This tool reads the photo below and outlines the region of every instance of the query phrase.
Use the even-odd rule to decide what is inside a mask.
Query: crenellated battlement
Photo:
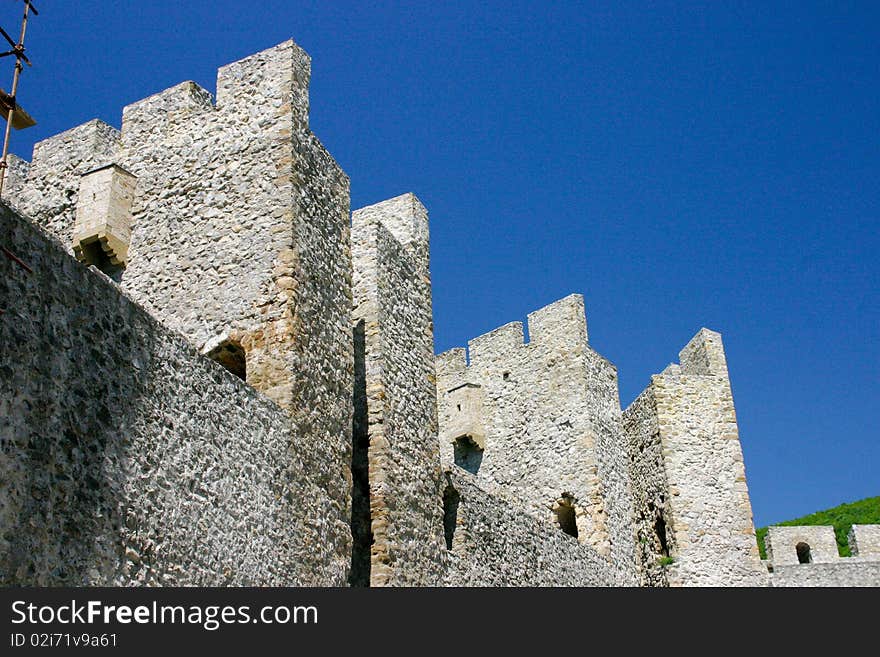
[[[438,378],[451,379],[462,377],[466,374],[468,364],[467,361],[467,349],[458,347],[445,351],[435,357],[435,364],[436,374]]]
[[[582,295],[572,294],[529,314],[527,320],[529,340],[525,340],[524,326],[522,322],[511,322],[468,341],[467,353],[470,367],[480,367],[501,364],[507,359],[516,360],[520,358],[518,348],[525,347],[532,350],[569,352],[583,350],[588,342],[586,320]]]
[[[97,118],[36,143],[33,150],[29,173],[35,177],[51,170],[58,172],[72,170],[82,173],[84,168],[93,168],[112,160],[118,156],[121,147],[119,130]]]
[[[767,562],[772,572],[781,566],[787,566],[845,562],[880,561],[880,525],[852,525],[847,536],[851,557],[841,557],[834,527],[829,525],[805,526],[785,525],[783,526],[769,526],[765,540]]]
[[[865,525],[852,525],[847,537],[852,556],[868,559],[880,561],[880,524],[867,524]]]
[[[34,146],[31,161],[26,164],[22,160],[15,168],[17,174],[12,181],[12,185],[4,191],[4,198],[30,216],[51,233],[58,236],[72,254],[73,248],[72,240],[81,175],[95,169],[119,161],[122,145],[120,131],[97,118],[39,142]]]
[[[840,559],[834,528],[830,526],[769,526],[765,541],[768,559],[772,567],[787,565],[834,562]]]
[[[194,121],[198,116],[216,111],[211,93],[194,82],[186,81],[163,91],[128,105],[122,110],[122,124],[121,137],[129,150],[137,144],[144,143],[152,139],[161,139],[188,122]]]
[[[274,47],[219,68],[217,73],[216,104],[211,92],[192,81],[185,81],[126,106],[122,115],[122,137],[130,149],[140,139],[156,138],[177,127],[182,127],[200,115],[216,112],[229,127],[262,132],[270,121],[277,119],[292,121],[303,127],[308,126],[310,66],[310,57],[290,39]]]
[[[785,526],[769,526],[765,541],[767,556],[766,564],[770,574],[770,580],[774,586],[834,586],[877,586],[880,581],[880,525],[853,525],[847,537],[851,556],[841,556],[834,526]]]
[[[282,117],[290,116],[302,126],[308,125],[309,105],[309,88],[311,72],[311,57],[291,39],[274,47],[254,54],[219,68],[217,78],[217,110],[228,115],[237,115],[241,124],[259,123],[267,118],[261,105],[269,106],[269,116]]]
[[[522,322],[511,322],[473,339],[468,342],[467,352],[469,357],[469,367],[473,368],[488,367],[495,365],[503,365],[506,361],[520,358],[519,350],[525,346],[523,326]]]
[[[616,366],[590,346],[583,296],[574,293],[435,357],[434,353],[428,210],[409,192],[350,213],[349,178],[309,128],[310,57],[290,40],[217,69],[216,96],[189,80],[123,107],[120,131],[97,118],[36,144],[31,163],[11,155],[8,168],[0,220],[8,237],[0,263],[0,333],[11,350],[0,379],[0,417],[13,437],[0,476],[11,484],[10,504],[0,507],[5,539],[0,541],[0,581],[11,584],[472,585],[761,585],[769,582],[757,548],[721,334],[702,328],[624,413],[620,407]],[[785,569],[811,574],[848,562],[844,582],[880,570],[880,525],[853,526],[850,561],[837,559],[831,528],[773,528],[768,537],[776,584],[800,581]],[[798,566],[799,543],[809,544],[810,569]],[[89,490],[69,487],[86,476]]]
[[[694,583],[712,586],[718,582],[753,586],[767,584],[767,577],[759,559],[734,406],[720,333],[702,328],[680,352],[680,364],[669,364],[661,374],[652,376],[650,385],[622,414],[629,454],[629,470],[633,486],[643,582],[679,585]]]
[[[548,349],[576,349],[581,348],[588,343],[587,324],[583,296],[579,294],[573,294],[528,314],[529,342],[538,347]]]
[[[681,373],[694,375],[728,377],[728,373],[725,354],[720,334],[703,327],[689,342],[679,354]]]
[[[625,571],[635,572],[635,561],[631,525],[631,501],[622,445],[616,369],[588,346],[583,297],[575,293],[528,314],[529,341],[525,342],[522,322],[511,322],[469,341],[467,351],[460,348],[440,354],[435,361],[441,453],[444,464],[457,465],[472,472],[486,486],[499,489],[530,508],[539,517],[562,528],[578,541],[590,545]]]
[[[353,213],[352,222],[354,230],[376,223],[381,224],[407,252],[411,254],[415,264],[423,275],[429,275],[429,230],[427,209],[413,193],[408,193],[359,209]]]
[[[310,321],[302,313],[346,312],[350,274],[348,255],[348,178],[308,129],[308,89],[310,60],[292,40],[218,69],[216,106],[207,90],[188,80],[124,107],[121,132],[97,119],[37,144],[25,181],[10,190],[11,202],[54,234],[84,261],[116,267],[114,275],[127,292],[167,325],[187,336],[199,348],[222,335],[229,336],[251,366],[243,368],[250,383],[289,408],[299,386],[293,382],[313,355],[284,347],[302,340],[302,327]],[[108,200],[83,174],[103,167],[128,173],[132,189]],[[313,302],[335,285],[338,300],[325,309]],[[104,190],[118,188],[109,181],[98,184]],[[341,337],[343,322],[334,322]],[[109,206],[115,213],[94,209]]]

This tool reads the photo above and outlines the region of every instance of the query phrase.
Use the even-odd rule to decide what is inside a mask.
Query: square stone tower
[[[445,570],[442,500],[443,485],[437,436],[437,411],[434,381],[433,327],[429,262],[428,212],[411,192],[355,211],[352,218],[352,242],[355,304],[352,317],[355,349],[355,374],[353,456],[353,532],[352,585],[439,585]]]
[[[121,132],[97,119],[36,144],[30,166],[17,159],[5,199],[63,242],[69,251],[116,278],[123,291],[155,317],[289,412],[296,432],[320,437],[338,467],[322,475],[342,510],[348,509],[353,359],[350,322],[352,301],[348,178],[308,127],[310,57],[291,40],[218,69],[216,98],[193,82],[184,82],[124,108]]]
[[[759,557],[731,388],[721,335],[704,328],[679,352],[680,364],[670,364],[661,374],[653,376],[649,387],[623,412],[623,423],[627,438],[639,552],[644,583],[653,585],[760,586],[769,584],[768,574]]]
[[[436,360],[440,447],[444,464],[456,465],[470,471],[482,487],[520,501],[533,514],[596,551],[634,582],[636,569],[631,500],[618,394],[616,367],[589,346],[583,297],[575,293],[528,315],[529,342],[525,342],[522,323],[515,321],[470,341],[467,349],[454,349],[439,355]]]

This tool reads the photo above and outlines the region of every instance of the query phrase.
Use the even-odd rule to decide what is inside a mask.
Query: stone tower
[[[538,517],[561,528],[584,544],[592,547],[618,567],[634,576],[636,567],[632,529],[632,507],[615,367],[589,346],[583,299],[580,295],[571,295],[528,315],[529,343],[524,342],[523,325],[516,321],[470,341],[467,349],[453,349],[436,357],[441,452],[445,463],[456,464],[471,472],[482,485],[525,502]]]
[[[759,558],[731,389],[721,335],[704,328],[680,352],[680,364],[670,364],[622,414],[628,443],[635,504],[638,547],[645,584],[728,586],[735,585],[759,586],[768,584],[767,572]]]

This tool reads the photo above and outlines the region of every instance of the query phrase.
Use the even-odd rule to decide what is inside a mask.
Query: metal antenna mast
[[[13,49],[0,53],[0,57],[12,55],[16,57],[11,93],[7,94],[0,88],[0,108],[6,111],[5,118],[7,122],[5,131],[2,154],[0,161],[0,195],[1,195],[6,176],[8,151],[11,128],[22,129],[35,125],[35,121],[17,104],[16,97],[20,75],[23,68],[22,60],[29,66],[33,65],[25,54],[24,43],[29,11],[38,16],[38,11],[29,0],[24,0],[24,9],[19,40],[17,44],[1,26],[0,33]]]

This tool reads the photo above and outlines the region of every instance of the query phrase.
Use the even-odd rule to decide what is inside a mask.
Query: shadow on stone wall
[[[365,356],[365,322],[361,319],[353,330],[354,354],[354,391],[353,395],[354,413],[353,418],[351,470],[352,474],[352,513],[351,520],[352,544],[351,567],[349,582],[351,586],[365,587],[370,585],[370,574],[372,535],[371,526],[368,452],[369,446]]]
[[[98,276],[56,249],[61,247],[37,236],[35,229],[26,227],[4,207],[2,212],[5,257],[0,257],[0,342],[3,346],[0,385],[3,465],[2,540],[0,547],[0,580],[5,585],[56,585],[110,582],[125,556],[123,546],[113,538],[122,535],[126,523],[125,508],[119,502],[125,498],[128,436],[145,387],[144,376],[150,369],[151,333],[132,311],[132,304],[120,303],[110,285],[97,285],[89,279]]]
[[[327,483],[339,470],[338,458],[322,433],[295,433],[288,414],[216,363],[200,355],[185,339],[166,329],[95,271],[89,271],[28,221],[0,207],[0,345],[0,556],[0,583],[7,585],[177,585],[218,586],[345,585],[350,567],[349,483],[341,480]],[[333,496],[337,488],[344,491],[344,500]]]

